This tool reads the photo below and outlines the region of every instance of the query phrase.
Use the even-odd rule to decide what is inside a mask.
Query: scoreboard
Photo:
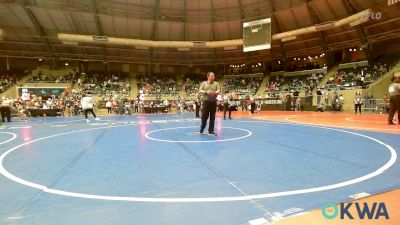
[[[262,50],[271,48],[271,18],[267,18],[265,19],[264,19],[248,22],[243,23],[243,51],[246,52]]]

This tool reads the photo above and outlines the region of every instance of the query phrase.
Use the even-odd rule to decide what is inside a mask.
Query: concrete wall
[[[1,97],[4,96],[8,97],[9,98],[16,98],[18,97],[17,86],[15,85],[13,86],[3,93],[2,92]]]

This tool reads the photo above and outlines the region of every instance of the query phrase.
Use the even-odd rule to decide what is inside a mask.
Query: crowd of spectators
[[[178,84],[176,79],[176,75],[172,74],[139,74],[137,78],[137,81],[139,90],[143,90],[144,94],[147,95],[165,95],[178,94],[178,93],[181,89],[181,85]]]
[[[257,91],[263,79],[263,77],[252,77],[248,78],[244,77],[235,77],[229,78],[225,77],[224,82],[224,89],[225,91],[234,92],[237,94],[242,95],[254,95]]]
[[[80,77],[77,81],[79,89],[79,92],[88,94],[92,94],[98,97],[115,96],[124,97],[128,97],[131,89],[129,77],[128,73],[110,73],[108,74],[94,73],[92,74],[86,74]]]
[[[195,75],[185,75],[184,78],[185,80],[183,86],[186,94],[190,96],[191,95],[197,95],[201,84],[205,79],[204,80],[204,76],[197,74],[199,75],[193,74]]]
[[[79,78],[79,73],[77,72],[71,72],[67,74],[58,76],[48,75],[45,74],[40,71],[39,72],[37,76],[34,76],[25,82],[36,83],[76,83],[78,78]]]
[[[264,91],[268,92],[283,91],[289,91],[293,90],[300,91],[313,91],[318,85],[320,83],[324,76],[323,72],[318,74],[312,73],[311,75],[289,76],[283,77],[285,76],[275,76],[271,78],[270,82],[266,86]]]
[[[19,80],[28,74],[28,70],[21,71],[19,70],[12,70],[10,71],[0,70],[0,93],[2,93],[6,91],[12,86],[17,83],[18,83]]]
[[[364,87],[376,80],[388,72],[391,66],[390,64],[384,63],[378,63],[369,66],[355,67],[351,68],[341,69],[329,78],[327,84],[331,86],[335,86],[342,89],[358,87]]]

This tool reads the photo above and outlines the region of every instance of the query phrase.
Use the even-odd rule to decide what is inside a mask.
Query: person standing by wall
[[[224,120],[226,120],[226,113],[228,110],[230,114],[229,108],[230,106],[229,104],[229,100],[230,96],[228,91],[226,91],[223,97],[223,108]],[[230,119],[230,115],[229,113],[229,117]]]
[[[220,92],[220,87],[219,83],[215,81],[215,74],[212,72],[208,72],[207,75],[207,81],[204,81],[201,85],[199,89],[199,94],[203,95],[202,96],[203,105],[202,114],[202,119],[200,131],[201,135],[204,131],[208,119],[210,116],[210,120],[208,129],[209,135],[216,136],[218,135],[214,132],[215,117],[217,104],[217,97]]]
[[[107,113],[110,114],[111,114],[111,109],[112,105],[111,100],[107,100],[106,104],[105,105],[107,109]]]
[[[396,74],[395,77],[394,77],[391,79],[392,83],[388,88],[390,96],[390,107],[389,111],[388,124],[390,125],[394,125],[393,119],[396,111],[397,111],[398,119],[398,124],[400,124],[400,74]]]
[[[250,98],[250,109],[252,115],[253,113],[254,115],[256,106],[255,99],[255,95],[251,95]]]
[[[320,88],[318,88],[316,92],[317,96],[317,105],[319,105],[323,94]]]
[[[355,96],[353,100],[354,104],[355,114],[357,114],[357,110],[358,108],[360,115],[361,113],[362,97],[360,92],[356,92]]]
[[[325,105],[328,106],[329,105],[330,93],[328,89],[326,89],[324,95],[325,101]]]

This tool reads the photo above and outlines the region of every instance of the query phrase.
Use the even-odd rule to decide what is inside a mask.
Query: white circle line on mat
[[[248,130],[240,128],[230,127],[221,127],[223,128],[239,130],[247,132],[247,134],[243,136],[234,138],[221,139],[211,140],[174,140],[158,139],[150,136],[150,134],[157,132],[168,130],[181,129],[194,128],[198,128],[198,126],[192,126],[188,127],[181,127],[167,128],[155,130],[148,132],[145,135],[145,137],[151,140],[162,142],[181,143],[202,143],[221,142],[237,140],[241,139],[246,138],[252,135],[252,132]]]
[[[2,142],[0,142],[0,145],[7,143],[15,139],[16,137],[17,139],[17,134],[9,132],[0,132],[0,134],[9,134],[13,136],[9,139]]]
[[[390,168],[397,161],[397,153],[391,146],[379,140],[369,136],[349,131],[332,128],[318,126],[293,123],[287,123],[264,121],[236,121],[240,122],[276,123],[277,124],[299,126],[312,127],[347,133],[365,138],[375,142],[387,148],[391,154],[389,161],[376,170],[363,176],[342,182],[328,185],[310,188],[285,191],[261,194],[240,196],[212,197],[193,197],[171,198],[140,197],[130,196],[119,196],[99,195],[64,191],[50,188],[46,186],[22,179],[12,174],[5,169],[3,165],[3,162],[6,156],[12,152],[25,145],[54,137],[93,130],[116,127],[126,126],[128,125],[111,126],[80,130],[62,133],[44,137],[30,141],[12,148],[3,153],[0,157],[0,173],[6,177],[18,183],[49,193],[65,196],[89,199],[113,201],[145,202],[168,203],[188,203],[213,202],[249,201],[250,200],[272,198],[277,197],[297,195],[318,192],[340,188],[358,183],[370,179],[379,175]]]

